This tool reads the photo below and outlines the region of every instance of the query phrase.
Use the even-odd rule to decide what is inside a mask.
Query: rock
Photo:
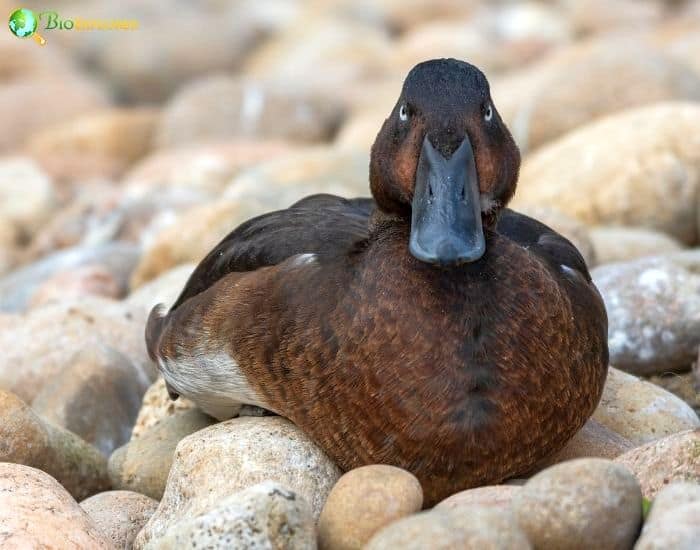
[[[25,157],[5,157],[0,159],[0,218],[11,225],[16,235],[13,240],[24,242],[28,241],[46,221],[56,205],[56,194],[51,180],[34,161]],[[0,92],[0,114],[2,111],[2,92]]]
[[[277,482],[294,492],[310,504],[314,519],[318,517],[328,494],[340,475],[340,471],[319,448],[289,421],[280,417],[243,417],[216,424],[184,439],[178,445],[165,492],[158,510],[141,533],[139,539],[143,545],[161,538],[175,524],[210,510],[225,497],[266,480]]]
[[[368,108],[362,109],[348,117],[339,131],[334,144],[342,149],[349,150],[360,150],[369,151],[377,137],[378,132],[387,116],[391,111],[396,100],[396,92],[390,96],[391,100],[382,103],[379,107]],[[400,90],[400,83],[395,86],[395,90]]]
[[[68,429],[96,447],[108,457],[114,449],[129,441],[132,428],[139,410],[142,395],[148,386],[148,380],[144,373],[125,356],[111,348],[102,346],[77,351],[73,358],[56,377],[47,381],[32,403],[32,408],[40,415],[54,424]]]
[[[518,210],[521,213],[531,217],[548,226],[572,242],[583,257],[589,269],[598,262],[593,242],[589,233],[589,229],[581,222],[564,214],[555,208],[543,206],[528,206]]]
[[[106,459],[93,447],[71,432],[45,421],[34,413],[26,404],[13,394],[0,390],[0,462],[12,462],[38,468],[54,477],[78,500],[109,488],[106,467]]]
[[[640,2],[633,0],[617,0],[612,3],[605,0],[565,0],[558,2],[565,10],[567,19],[573,27],[577,35],[584,35],[602,33],[606,31],[612,31],[627,27],[633,29],[645,28],[657,22],[663,12],[664,2]]]
[[[369,192],[368,171],[369,159],[367,151],[360,152],[321,146],[310,148],[265,162],[243,171],[230,182],[224,196],[227,200],[244,201],[255,206],[261,213],[287,207],[308,195],[318,193],[328,193],[346,197],[367,196]]]
[[[568,40],[571,33],[568,25],[555,6],[533,2],[499,6],[485,5],[469,17],[462,19],[438,19],[416,26],[399,38],[393,50],[392,67],[398,72],[405,75],[417,64],[427,59],[449,57],[467,60],[489,75],[502,71],[516,69],[540,57],[551,48]]]
[[[168,530],[164,537],[141,546],[146,534],[140,535],[136,548],[160,549],[191,548],[276,548],[294,550],[304,550],[316,547],[315,526],[310,506],[298,495],[275,482],[265,481],[227,497],[208,511],[176,524]]]
[[[111,541],[115,548],[130,549],[138,533],[155,511],[158,505],[157,501],[141,494],[129,491],[106,491],[93,496],[81,502],[80,506],[90,518],[103,537]]]
[[[461,508],[436,510],[413,515],[394,522],[377,533],[368,543],[364,550],[382,550],[390,548],[400,548],[404,550],[421,550],[427,548],[434,550],[463,550],[489,548],[527,550],[531,547],[524,533],[518,528],[511,513],[491,508],[483,508],[477,506],[467,509]]]
[[[288,153],[293,149],[282,141],[250,141],[241,139],[218,143],[186,146],[159,150],[149,155],[133,167],[125,176],[123,186],[128,196],[134,198],[177,188],[199,192],[204,197],[212,199],[216,198],[233,176],[242,169],[263,161]]]
[[[583,458],[555,465],[537,474],[527,482],[513,500],[512,508],[519,524],[535,548],[632,548],[642,520],[642,497],[638,482],[626,468],[609,460],[593,458]]]
[[[196,408],[196,405],[191,401],[181,396],[176,400],[172,400],[169,395],[163,378],[159,377],[145,392],[136,422],[133,428],[131,437],[135,439],[146,433],[154,426],[163,420],[171,417],[181,412]]]
[[[147,283],[142,285],[136,290],[130,294],[125,302],[130,309],[143,311],[145,316],[149,314],[153,307],[160,303],[165,304],[169,307],[173,304],[182,291],[188,279],[196,267],[194,263],[180,265],[163,273],[156,278]]]
[[[659,491],[654,500],[646,522],[647,525],[663,520],[665,515],[672,515],[674,511],[689,504],[700,502],[700,484],[689,482],[676,481],[669,484]]]
[[[694,369],[686,373],[679,374],[675,373],[668,373],[664,375],[650,377],[649,381],[655,385],[661,387],[679,397],[694,409],[696,414],[700,414],[700,373],[697,361],[694,365]]]
[[[102,549],[111,549],[112,547],[64,488],[53,478],[40,470],[20,464],[0,463],[0,525],[2,525],[2,540],[4,548],[51,548],[59,550],[79,548]]]
[[[636,34],[618,34],[571,44],[555,52],[538,63],[493,84],[495,104],[509,125],[518,144],[525,151],[533,150],[595,119],[620,111],[666,101],[694,101],[700,98],[700,76],[684,64],[677,61]]]
[[[340,104],[331,97],[318,98],[312,95],[289,91],[288,87],[282,88],[250,80],[242,80],[225,76],[214,76],[189,84],[169,102],[164,111],[157,135],[157,144],[163,148],[182,145],[187,143],[221,141],[234,138],[285,139],[292,141],[310,142],[327,141],[334,135],[342,119],[343,113]]]
[[[471,16],[482,3],[481,0],[436,0],[429,2],[422,0],[384,0],[380,3],[371,1],[364,3],[357,2],[368,12],[372,7],[378,19],[383,22],[384,26],[400,34],[408,31],[418,25],[435,20],[446,20],[463,19]]]
[[[7,128],[12,128],[12,132],[4,132],[0,138],[0,151],[10,150],[24,143],[28,137],[43,129],[63,122],[67,122],[76,117],[106,107],[108,103],[105,92],[93,82],[81,76],[63,72],[57,67],[54,75],[31,78],[18,78],[12,81],[3,81],[3,85],[0,89],[0,118]],[[22,188],[24,202],[31,196],[26,186]],[[25,58],[26,46],[18,57]],[[47,107],[47,98],[52,98],[51,105]],[[5,173],[4,167],[0,172]],[[0,204],[5,201],[4,197]]]
[[[337,97],[345,87],[355,86],[391,72],[391,44],[386,32],[374,27],[333,17],[320,16],[303,19],[255,51],[245,63],[246,75],[288,88],[292,82],[295,88],[324,94],[331,97]]]
[[[447,509],[458,509],[471,510],[475,508],[493,508],[510,514],[510,508],[512,500],[521,490],[521,486],[511,485],[495,485],[475,488],[462,491],[452,495],[439,503],[435,507],[436,510]]]
[[[655,231],[642,228],[630,227],[598,226],[590,229],[589,234],[593,244],[598,264],[631,261],[645,256],[660,255],[678,251],[683,248],[678,241],[671,236]]]
[[[700,178],[700,137],[694,130],[700,123],[700,106],[692,103],[665,103],[618,113],[581,127],[527,157],[522,167],[518,189],[512,205],[517,210],[525,206],[551,206],[589,225],[603,224],[641,226],[666,233],[686,244],[699,242],[696,196]],[[627,80],[618,76],[614,79],[628,87]]]
[[[209,252],[218,243],[239,224],[254,216],[263,213],[263,208],[257,204],[252,205],[245,201],[220,200],[188,209],[178,216],[151,239],[132,275],[130,283],[132,289],[137,288],[154,279],[163,273],[182,264],[199,263]]]
[[[686,481],[694,483],[700,483],[700,429],[694,429],[670,435],[631,450],[614,460],[632,471],[638,479],[645,497],[651,499],[667,484],[677,481]]]
[[[635,550],[660,550],[668,548],[683,550],[691,550],[697,546],[697,542],[700,538],[700,485],[693,483],[676,482],[668,485],[657,494],[639,540],[635,546]]]
[[[540,467],[578,458],[600,458],[613,459],[634,447],[633,442],[592,418],[590,418],[580,431],[575,434],[562,450],[553,457],[545,460]]]
[[[143,328],[145,324],[145,317],[141,311],[132,310],[117,302],[91,297],[85,297],[77,301],[69,301],[46,305],[16,318],[17,322],[12,326],[0,331],[0,348],[5,351],[0,357],[0,386],[13,392],[30,403],[41,390],[46,381],[54,379],[66,366],[71,364],[77,350],[107,346],[125,355],[150,378],[155,378],[154,368],[147,355],[143,341]]]
[[[592,277],[604,300],[608,314],[608,324],[610,364],[633,374],[648,375],[686,368],[695,360],[700,340],[700,275],[677,261],[671,256],[641,259],[624,263],[601,266],[592,271]]]
[[[108,464],[109,476],[114,488],[135,491],[159,500],[163,495],[177,445],[185,437],[211,425],[213,420],[196,409],[184,411],[167,418],[141,433],[140,437],[132,440],[112,453]]]
[[[71,181],[93,177],[117,177],[127,168],[150,150],[156,125],[159,118],[159,111],[151,108],[115,108],[86,114],[37,133],[30,138],[27,145],[28,151],[54,178]]]
[[[12,312],[24,311],[35,300],[40,303],[48,301],[59,292],[64,289],[63,301],[71,296],[80,297],[95,293],[87,290],[103,288],[108,293],[114,292],[113,284],[117,285],[116,292],[123,296],[127,287],[127,281],[139,258],[140,252],[137,246],[127,243],[114,242],[96,246],[78,246],[53,253],[33,263],[20,268],[4,276],[0,281],[0,310]],[[69,279],[76,274],[85,277],[84,281]],[[99,270],[107,271],[107,279],[99,274]],[[66,277],[70,280],[70,284],[65,283]],[[113,283],[111,286],[108,277],[112,278]],[[63,281],[66,286],[59,288]]]
[[[129,17],[137,19],[142,29],[149,29],[149,48],[145,52],[139,36],[143,32],[120,32],[97,44],[90,44],[84,39],[68,51],[76,51],[82,43],[82,52],[88,57],[94,58],[94,63],[109,80],[121,99],[137,103],[157,103],[166,99],[188,82],[216,71],[229,72],[236,71],[248,54],[271,30],[283,26],[295,14],[295,6],[279,1],[261,4],[250,0],[235,3],[211,2],[200,5],[184,5],[174,13],[168,2],[142,4],[136,3],[130,6]],[[182,39],[191,35],[193,21],[201,30],[218,28],[218,32],[203,33],[194,41]],[[105,18],[104,7],[87,5],[95,10],[94,17]]]
[[[23,253],[23,262],[28,263],[35,262],[62,249],[83,245],[85,247],[94,247],[116,241],[138,242],[138,238],[131,235],[126,226],[124,210],[131,205],[124,205],[124,192],[120,187],[105,180],[99,181],[93,180],[87,185],[73,186],[71,199],[59,209],[35,236]]]
[[[106,267],[96,264],[90,264],[77,267],[72,269],[62,270],[51,276],[37,287],[30,299],[28,305],[29,309],[40,307],[49,303],[62,301],[66,299],[75,300],[85,296],[94,296],[106,298],[117,299],[121,297],[123,290],[116,278]]]
[[[627,439],[636,446],[682,431],[700,426],[700,421],[694,411],[678,397],[651,383],[610,367],[600,402],[592,418],[609,429]]]
[[[324,506],[319,521],[319,548],[324,549],[342,550],[347,549],[361,549],[376,532],[392,522],[420,511],[423,503],[423,493],[420,483],[411,473],[396,467],[385,465],[370,465],[351,470],[342,476],[332,489]]]

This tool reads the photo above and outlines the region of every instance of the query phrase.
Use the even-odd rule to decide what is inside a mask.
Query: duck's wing
[[[306,253],[313,254],[320,258],[346,253],[361,242],[367,239],[369,215],[375,206],[374,200],[370,198],[347,199],[327,194],[320,194],[307,197],[288,208],[258,216],[240,225],[221,241],[199,264],[190,277],[179,297],[171,309],[173,311],[190,298],[204,291],[229,273],[253,271],[261,267],[275,265],[294,255]]]
[[[532,218],[506,208],[500,217],[497,226],[498,233],[523,246],[546,261],[555,271],[569,275],[582,276],[586,283],[591,283],[591,278],[585,260],[573,243],[544,224]]]

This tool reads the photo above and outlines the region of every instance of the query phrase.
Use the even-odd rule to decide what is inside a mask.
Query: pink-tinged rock
[[[135,537],[158,507],[158,501],[141,494],[129,491],[107,491],[92,496],[80,503],[80,507],[85,511],[105,539],[110,540],[115,547],[126,550],[132,548]]]
[[[515,485],[495,485],[493,486],[487,486],[470,489],[454,494],[437,504],[434,509],[451,509],[464,508],[468,510],[473,507],[481,507],[494,508],[506,511],[510,509],[510,506],[513,499],[520,491],[522,487]]]
[[[0,524],[2,528],[2,547],[7,548],[50,548],[58,550],[66,550],[79,548],[105,550],[114,548],[75,501],[57,481],[47,474],[34,468],[18,464],[0,463]]]
[[[674,434],[633,449],[615,459],[619,463],[628,468],[638,479],[645,497],[651,499],[664,487],[673,481],[684,481],[696,483],[700,483],[700,429],[695,429]]]

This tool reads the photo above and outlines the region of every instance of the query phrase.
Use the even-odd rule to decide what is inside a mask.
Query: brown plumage
[[[257,404],[289,418],[311,437],[345,470],[371,463],[395,464],[416,474],[423,485],[427,506],[463,488],[496,482],[528,472],[539,460],[561,449],[592,413],[601,394],[607,368],[607,321],[604,307],[578,251],[570,242],[535,220],[503,208],[514,192],[519,162],[517,149],[491,102],[486,80],[476,67],[453,60],[438,60],[419,65],[409,75],[396,108],[384,124],[373,149],[370,176],[373,198],[350,201],[325,195],[310,197],[288,209],[254,218],[234,231],[199,265],[169,314],[152,313],[147,329],[147,345],[173,392],[193,399],[218,418],[235,414],[237,402]],[[448,160],[464,143],[471,144],[478,179],[465,177],[461,192],[451,175],[442,192],[422,167],[428,145]],[[484,210],[479,221],[448,212],[431,219],[429,209],[442,200],[469,210],[468,183],[472,181]],[[422,253],[434,259],[420,261],[410,243],[420,224],[427,225]],[[483,251],[461,233],[464,224],[483,226]],[[418,208],[428,208],[426,218],[410,220]],[[445,244],[442,232],[455,230],[456,240]],[[425,187],[426,199],[419,197],[418,183]]]

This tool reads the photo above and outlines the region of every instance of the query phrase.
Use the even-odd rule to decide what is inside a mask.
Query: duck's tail
[[[145,334],[145,338],[148,354],[152,361],[157,363],[158,359],[158,351],[161,338],[167,317],[165,311],[165,305],[161,303],[155,306],[150,313],[146,325]]]
[[[148,354],[152,361],[159,365],[159,352],[161,340],[168,318],[166,312],[166,308],[164,304],[158,304],[151,310],[146,324],[145,333],[145,340]],[[166,379],[166,388],[171,399],[175,400],[180,396],[170,386]]]

